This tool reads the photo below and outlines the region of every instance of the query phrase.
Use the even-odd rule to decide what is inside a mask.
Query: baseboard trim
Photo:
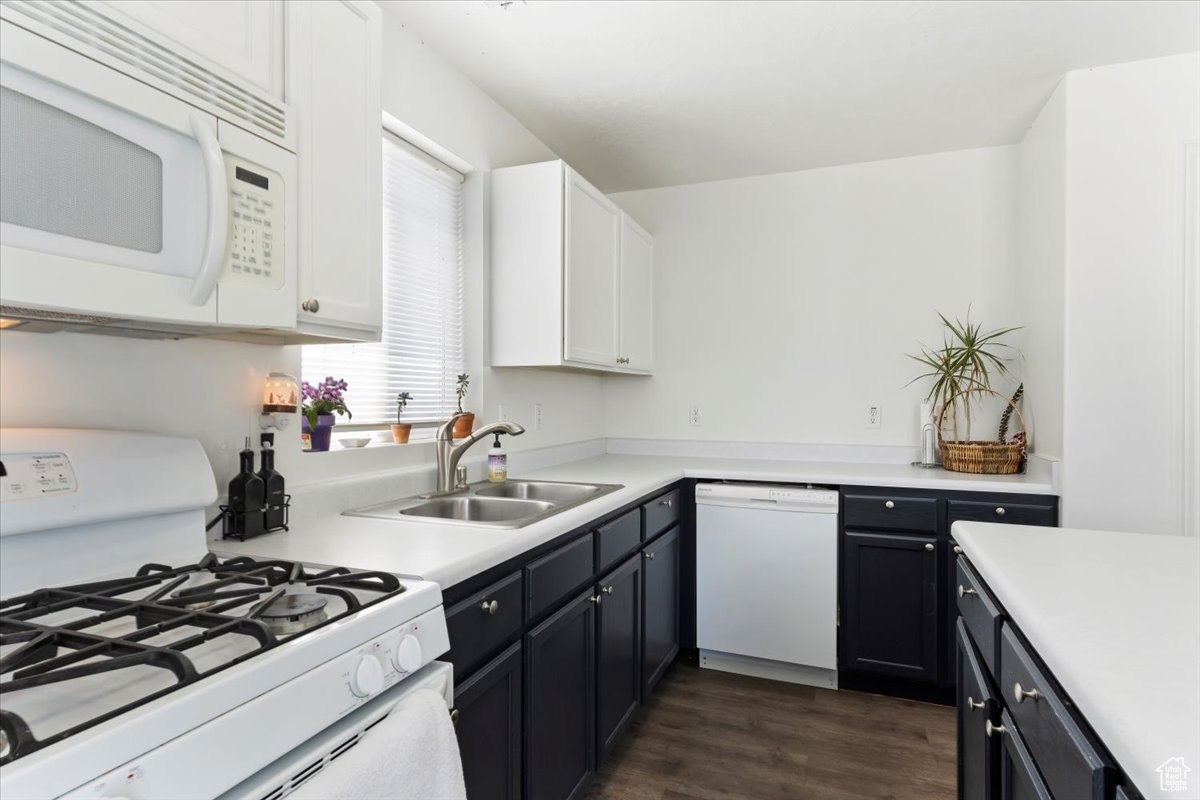
[[[791,683],[830,689],[838,689],[838,674],[836,670],[827,669],[715,651],[699,649],[699,667],[704,668]]]

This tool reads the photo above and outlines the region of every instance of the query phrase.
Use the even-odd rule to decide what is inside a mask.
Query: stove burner
[[[327,620],[329,616],[325,610],[328,600],[321,595],[306,593],[281,595],[256,614],[274,633],[281,636],[294,634],[306,630]]]

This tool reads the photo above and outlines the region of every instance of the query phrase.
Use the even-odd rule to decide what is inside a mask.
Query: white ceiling
[[[478,0],[382,0],[383,9],[442,54],[580,172],[608,192],[746,176],[1017,142],[1064,72],[1077,68],[1110,64],[1200,49],[1200,3],[1195,0],[1146,0],[930,2],[891,0],[862,2],[537,0],[504,8]]]

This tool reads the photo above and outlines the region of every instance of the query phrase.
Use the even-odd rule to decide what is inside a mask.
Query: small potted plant
[[[474,425],[475,413],[463,411],[463,403],[469,384],[470,378],[469,374],[464,373],[457,376],[456,393],[458,401],[458,414],[465,414],[456,421],[453,434],[454,438],[464,438],[470,436]]]
[[[409,441],[412,424],[400,422],[400,417],[403,412],[406,405],[412,398],[409,392],[405,391],[399,393],[396,398],[397,408],[397,422],[390,425],[394,443],[404,444]]]
[[[316,452],[329,451],[332,428],[336,422],[335,415],[345,414],[349,418],[353,417],[344,401],[344,393],[348,386],[346,381],[329,376],[316,386],[302,381],[301,391],[303,400],[302,411],[302,440],[307,443],[305,450]]]

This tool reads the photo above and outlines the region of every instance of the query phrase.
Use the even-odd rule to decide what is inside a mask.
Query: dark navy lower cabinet
[[[1006,710],[1001,717],[1001,727],[992,729],[992,735],[1000,739],[999,771],[1000,775],[1000,800],[1053,800],[1039,773],[1031,755],[1021,739],[1020,734]]]
[[[641,677],[643,698],[648,697],[673,663],[680,648],[681,624],[680,596],[681,540],[679,527],[675,527],[642,550],[643,565],[642,584],[644,624]]]
[[[641,697],[641,596],[642,560],[640,554],[636,553],[601,579],[596,588],[599,601],[597,605],[596,674],[597,766],[601,765],[610,750],[639,706]]]
[[[843,537],[840,642],[839,669],[892,676],[914,681],[935,682],[938,676],[938,575],[937,540],[934,536],[846,531]]]
[[[518,641],[457,686],[453,711],[468,797],[472,800],[517,800],[521,797],[522,711],[522,645]]]
[[[525,763],[526,797],[530,800],[567,800],[578,796],[595,770],[595,621],[597,598],[590,587],[526,635],[526,738]]]
[[[958,792],[959,800],[995,800],[997,786],[997,740],[987,733],[987,723],[998,718],[998,704],[965,626],[961,620],[957,622],[957,720]]]

